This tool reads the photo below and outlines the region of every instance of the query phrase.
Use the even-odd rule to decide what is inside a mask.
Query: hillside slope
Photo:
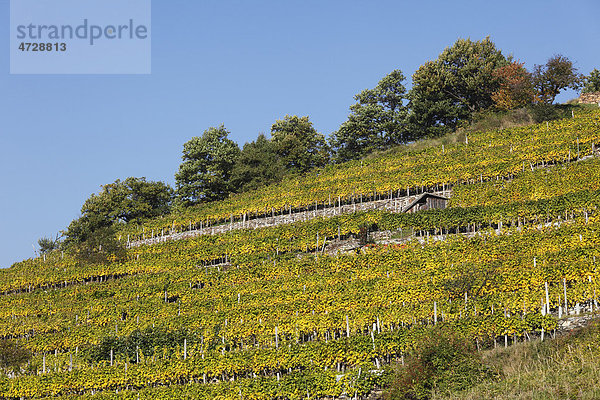
[[[500,348],[486,352],[484,359],[486,366],[502,371],[502,378],[496,381],[485,381],[467,390],[457,393],[437,394],[432,398],[436,400],[448,399],[464,400],[505,399],[600,399],[600,365],[597,360],[600,355],[600,335],[599,322],[595,321],[588,326],[552,340],[543,342],[520,343],[507,349]]]
[[[59,251],[0,271],[0,336],[32,351],[34,356],[21,370],[0,376],[0,399],[57,397],[87,398],[166,399],[197,398],[260,399],[281,398],[298,399],[361,395],[387,383],[388,365],[411,353],[424,335],[437,326],[446,326],[484,347],[500,342],[509,344],[553,333],[561,316],[598,311],[600,243],[600,165],[597,157],[574,163],[600,145],[600,112],[591,112],[550,124],[470,135],[469,143],[447,148],[391,153],[372,160],[342,165],[296,181],[189,211],[179,217],[175,229],[183,230],[192,218],[193,224],[230,221],[230,213],[260,213],[272,207],[284,212],[313,204],[329,206],[329,196],[354,200],[427,187],[454,185],[453,208],[408,214],[374,211],[352,213],[257,229],[243,229],[127,249],[125,261],[91,264]],[[384,246],[370,244],[347,254],[326,254],[326,244],[359,236],[366,230],[386,230],[402,238],[401,244]],[[143,231],[173,229],[173,220],[161,219],[146,222]],[[136,236],[134,226],[127,226],[120,233]],[[547,169],[534,169],[536,165],[556,165]],[[427,240],[434,234],[445,240]]]
[[[600,142],[600,133],[598,127],[598,111],[587,111],[581,110],[572,118],[523,127],[469,134],[465,143],[413,150],[409,147],[402,147],[379,156],[327,167],[307,175],[291,179],[253,191],[233,196],[223,201],[211,203],[188,209],[179,214],[147,222],[143,227],[132,225],[122,229],[122,238],[139,239],[154,232],[179,232],[203,226],[246,220],[260,216],[269,216],[345,204],[439,190],[458,184],[500,179],[513,176],[542,165],[570,162],[591,154]]]

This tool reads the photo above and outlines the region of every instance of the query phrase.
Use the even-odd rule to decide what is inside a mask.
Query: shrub
[[[531,112],[534,122],[539,123],[559,119],[567,118],[571,118],[573,111],[577,112],[577,111],[582,109],[582,107],[576,104],[548,104],[538,103],[530,107]]]
[[[420,345],[404,366],[399,366],[396,371],[387,398],[393,400],[398,399],[425,400],[430,398],[433,389],[444,393],[462,390],[483,379],[493,377],[495,373],[484,367],[480,356],[472,342],[457,334],[444,329],[436,328],[422,340]]]
[[[187,339],[189,345],[198,341],[196,336],[184,329],[173,331],[164,330],[166,329],[149,327],[144,330],[135,330],[129,336],[116,337],[112,336],[103,338],[101,342],[89,350],[88,356],[91,361],[97,362],[110,360],[112,349],[114,358],[121,357],[127,359],[131,362],[136,362],[138,354],[142,354],[147,357],[154,355],[156,349],[163,349],[168,350],[171,354],[177,347],[183,347],[184,339]],[[125,314],[121,317],[126,319],[128,316]]]
[[[540,103],[531,107],[531,111],[533,118],[536,123],[542,123],[540,122],[555,120],[560,118],[560,114],[558,110],[555,106],[551,104]]]
[[[78,260],[85,263],[105,263],[119,261],[123,260],[126,255],[125,245],[115,238],[115,230],[114,226],[110,226],[97,229],[88,236],[87,240],[81,243],[71,244],[68,250],[72,251]]]
[[[589,93],[600,92],[600,71],[595,68],[588,76],[584,77],[584,87],[582,93]]]
[[[508,111],[498,111],[491,109],[475,113],[472,120],[469,125],[465,124],[464,128],[471,132],[476,131],[481,131],[510,128],[532,124],[533,122],[532,116],[527,108],[520,108]]]
[[[2,339],[4,340],[0,340],[0,367],[3,368],[9,369],[15,372],[21,367],[21,365],[29,361],[31,357],[31,354],[29,350],[25,348],[20,346],[14,342],[10,340]]]
[[[50,237],[44,237],[39,239],[38,242],[38,246],[39,244],[41,254],[45,254],[49,253],[54,250],[58,249],[60,246],[60,238],[58,234],[54,240]]]
[[[370,243],[374,243],[371,239],[369,233],[369,226],[366,224],[361,224],[359,228],[358,238],[359,240],[359,244],[364,246]]]

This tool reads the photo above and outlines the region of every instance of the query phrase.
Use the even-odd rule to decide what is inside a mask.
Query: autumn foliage
[[[492,73],[500,82],[500,88],[492,94],[492,99],[498,109],[505,110],[509,110],[525,106],[532,103],[534,99],[534,91],[530,73],[523,67],[524,63],[514,62],[499,68]]]

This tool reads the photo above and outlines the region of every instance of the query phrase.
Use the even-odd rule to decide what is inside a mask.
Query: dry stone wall
[[[584,93],[580,95],[579,99],[579,103],[582,104],[596,104],[600,105],[600,92],[593,92],[591,93]]]
[[[236,222],[182,232],[158,236],[130,242],[128,247],[135,247],[148,244],[153,244],[171,240],[180,240],[204,235],[219,234],[233,230],[240,229],[257,229],[279,225],[311,220],[317,218],[327,218],[359,211],[378,210],[382,210],[392,212],[401,212],[411,202],[421,195],[421,192],[417,195],[401,197],[367,202],[359,202],[337,206],[327,207],[322,209],[306,211],[249,220]],[[451,189],[434,192],[435,194],[446,197],[451,197]]]

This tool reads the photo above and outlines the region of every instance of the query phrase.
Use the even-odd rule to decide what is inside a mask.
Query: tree
[[[445,49],[439,56],[437,60],[426,62],[413,74],[413,86],[409,94],[410,121],[413,129],[420,136],[433,136],[441,134],[456,127],[460,121],[470,119],[474,112],[488,108],[494,104],[491,96],[499,87],[499,79],[492,73],[497,69],[507,64],[507,59],[488,37],[480,41],[472,41],[468,39],[460,39],[451,47]]]
[[[260,134],[256,140],[250,143],[245,144],[236,163],[233,168],[231,178],[231,182],[234,192],[242,192],[252,190],[268,184],[280,181],[283,177],[284,173],[284,169],[282,163],[277,154],[272,143],[266,138],[264,134]]]
[[[408,111],[404,103],[406,92],[403,82],[405,78],[400,70],[394,70],[380,81],[374,89],[367,89],[353,97],[358,102],[350,107],[351,112],[347,121],[343,123],[338,131],[333,133],[331,142],[336,154],[336,160],[340,162],[360,158],[369,153],[376,150],[384,150],[395,144],[404,143],[411,139],[406,128],[406,118]]]
[[[85,214],[85,213],[78,218],[72,221],[67,228],[67,230],[63,232],[65,239],[63,243],[64,248],[68,249],[76,245],[84,243],[92,237],[95,232],[103,228],[107,228],[111,227],[113,223],[108,216],[104,215],[89,213],[91,214]]]
[[[116,222],[121,221],[127,223],[143,219],[159,216],[168,213],[170,204],[172,199],[172,189],[166,184],[162,182],[158,182],[146,181],[145,177],[140,178],[130,177],[123,181],[117,179],[114,183],[108,184],[103,186],[101,192],[97,195],[92,195],[84,204],[82,210],[82,214],[96,214],[108,217],[109,221]]]
[[[271,132],[273,146],[283,165],[286,170],[295,173],[303,173],[315,168],[325,166],[329,160],[329,149],[323,135],[317,132],[309,120],[308,116],[302,117],[286,115],[283,120],[278,120],[272,125]]]
[[[106,228],[117,222],[127,223],[163,215],[169,212],[172,196],[172,189],[163,182],[146,181],[146,178],[129,177],[124,181],[117,180],[111,184],[103,185],[101,191],[97,194],[92,194],[84,203],[81,210],[82,216],[71,223],[65,233],[65,244],[80,243],[87,241],[92,233],[101,228]]]
[[[590,76],[585,77],[584,80],[585,84],[582,92],[585,93],[591,93],[600,92],[600,72],[598,69],[594,69],[589,75]]]
[[[240,150],[237,144],[228,138],[229,132],[222,124],[219,128],[212,127],[204,131],[202,137],[195,137],[185,143],[182,156],[183,162],[180,166],[178,172],[175,176],[178,199],[188,206],[205,201],[211,201],[223,199],[229,194],[232,189],[230,180],[234,164],[239,156]]]
[[[561,55],[556,55],[548,59],[546,65],[535,65],[533,72],[533,82],[539,102],[546,104],[552,104],[559,93],[566,88],[578,89],[581,82],[581,77],[577,74],[577,70],[569,59]]]
[[[499,88],[493,93],[491,97],[498,109],[505,110],[510,110],[532,104],[534,99],[534,90],[531,75],[524,67],[524,63],[514,61],[495,70],[493,74],[499,81]]]

